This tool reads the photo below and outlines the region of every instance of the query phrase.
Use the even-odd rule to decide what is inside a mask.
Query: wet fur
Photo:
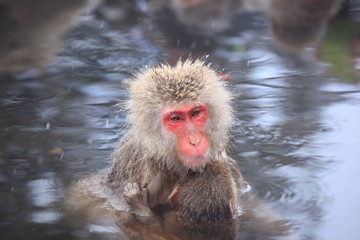
[[[194,222],[216,222],[231,219],[236,216],[236,209],[238,204],[236,187],[230,170],[227,165],[218,161],[213,161],[206,165],[202,173],[193,172],[189,172],[185,178],[178,183],[179,191],[177,195],[177,207],[179,216]]]

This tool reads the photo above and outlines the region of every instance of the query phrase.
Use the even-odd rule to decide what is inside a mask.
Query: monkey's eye
[[[201,113],[199,112],[201,111],[197,110],[192,113],[192,117],[195,117],[199,115]]]
[[[174,116],[170,118],[170,121],[173,122],[177,122],[181,120],[181,118],[177,116]]]

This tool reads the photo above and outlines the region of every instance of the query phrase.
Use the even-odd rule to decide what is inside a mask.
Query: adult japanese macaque
[[[125,106],[128,111],[127,121],[129,128],[128,132],[119,143],[113,154],[110,169],[105,184],[115,199],[121,199],[126,183],[138,183],[141,188],[145,188],[159,171],[169,185],[174,185],[191,171],[196,172],[202,172],[211,159],[226,163],[230,161],[226,153],[226,147],[228,140],[228,132],[232,122],[232,112],[230,104],[231,97],[219,75],[212,69],[199,60],[194,61],[188,60],[184,62],[179,62],[173,67],[165,65],[148,69],[132,80],[128,81],[130,97]],[[170,192],[160,192],[150,197],[150,207],[166,202]]]
[[[232,110],[230,103],[231,95],[227,90],[225,84],[220,75],[201,60],[187,60],[183,62],[179,61],[174,67],[163,65],[145,70],[134,78],[127,81],[129,98],[123,105],[128,112],[127,119],[128,131],[113,152],[109,170],[101,171],[82,180],[71,189],[72,205],[79,205],[79,199],[83,199],[85,210],[103,200],[105,206],[117,210],[131,210],[136,211],[137,205],[141,209],[148,208],[158,216],[166,208],[178,208],[181,216],[201,222],[209,222],[232,218],[241,210],[238,201],[238,191],[246,187],[235,161],[229,158],[226,152],[228,133],[233,121]],[[135,201],[133,196],[141,197],[145,202]],[[211,209],[205,209],[202,204],[205,200]]]
[[[60,1],[56,0],[37,1],[29,0],[0,0],[0,71],[22,71],[34,68],[38,69],[42,69],[53,62],[55,56],[60,50],[63,36],[65,32],[77,23],[79,16],[85,12],[85,10],[97,4],[98,0],[64,0]]]
[[[269,28],[272,35],[278,45],[288,50],[297,51],[302,49],[309,44],[318,41],[326,29],[327,23],[329,20],[338,10],[342,0],[295,0],[291,1],[283,0],[272,0],[266,12],[270,22]]]

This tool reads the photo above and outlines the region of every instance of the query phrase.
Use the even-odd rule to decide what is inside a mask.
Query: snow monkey
[[[73,188],[71,192],[79,192],[102,199],[117,212],[127,210],[139,217],[138,222],[159,221],[170,212],[195,222],[217,222],[234,218],[241,208],[238,200],[239,194],[248,185],[243,181],[236,162],[227,155],[226,148],[228,141],[228,135],[233,119],[232,108],[230,104],[232,97],[220,75],[202,60],[179,61],[174,67],[165,64],[156,67],[148,68],[127,82],[129,97],[123,104],[128,114],[126,118],[128,130],[114,150],[109,169],[103,170],[81,181]],[[131,225],[136,216],[126,218],[121,216],[119,222],[127,222],[127,226]],[[80,198],[93,200],[94,197]],[[89,203],[86,208],[90,210]]]
[[[316,42],[326,30],[327,23],[332,16],[336,14],[342,1],[343,0],[298,0],[294,1],[278,0],[271,0],[269,7],[267,10],[267,15],[270,22],[270,32],[278,44],[279,45],[285,47],[286,49],[299,50],[303,48],[310,43]]]
[[[326,30],[327,23],[337,12],[343,0],[234,0],[156,0],[164,5],[162,12],[168,12],[163,17],[168,17],[168,21],[159,22],[161,28],[171,37],[176,36],[173,44],[179,45],[190,48],[198,48],[203,45],[211,49],[216,41],[216,37],[228,34],[232,32],[237,31],[249,24],[250,21],[238,16],[247,12],[256,12],[263,13],[266,17],[269,23],[267,27],[276,45],[283,49],[293,52],[297,52],[302,50],[306,47],[318,42]]]
[[[227,90],[225,84],[217,72],[200,60],[188,60],[183,62],[179,61],[174,67],[166,65],[147,69],[128,82],[130,99],[124,104],[128,112],[127,121],[129,128],[128,132],[119,143],[112,156],[110,169],[107,176],[105,185],[109,188],[111,192],[121,198],[126,183],[137,183],[142,188],[146,188],[156,174],[160,173],[162,178],[166,179],[167,188],[162,187],[154,193],[149,195],[149,201],[150,207],[166,202],[174,184],[187,177],[190,171],[201,174],[205,167],[213,160],[229,164],[230,159],[225,151],[228,140],[228,134],[232,121],[231,95]]]
[[[0,69],[3,71],[22,71],[34,68],[42,70],[54,61],[54,57],[62,49],[62,40],[64,33],[77,23],[81,14],[96,6],[101,1],[93,0],[65,0],[61,1],[55,0],[40,1],[26,0],[0,0]]]

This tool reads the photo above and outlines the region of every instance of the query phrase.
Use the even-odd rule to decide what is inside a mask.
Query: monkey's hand
[[[138,183],[129,183],[125,186],[124,191],[124,197],[126,201],[130,207],[132,212],[137,215],[140,216],[149,216],[153,213],[152,212],[149,206],[147,198],[147,191],[145,188],[141,188]]]

